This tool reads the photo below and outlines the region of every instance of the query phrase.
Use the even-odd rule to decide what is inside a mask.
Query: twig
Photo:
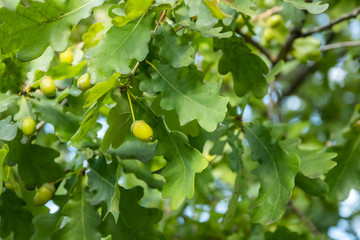
[[[279,101],[280,101],[284,98],[294,93],[302,84],[307,78],[306,77],[307,75],[317,69],[318,65],[317,63],[316,63],[311,66],[305,69],[306,70],[301,70],[301,72],[295,75],[296,77],[289,89],[283,93]],[[291,73],[292,76],[295,73]]]
[[[294,212],[308,227],[315,235],[320,235],[321,233],[310,219],[300,210],[293,204],[292,200],[289,200],[288,205]]]
[[[360,41],[351,41],[347,42],[342,42],[330,44],[324,45],[321,49],[322,51],[326,51],[338,48],[349,47],[351,47],[360,46]]]
[[[131,72],[127,82],[126,81],[125,87],[129,87],[136,73],[136,72],[140,65],[140,63],[141,62],[137,61],[134,67]],[[165,19],[167,10],[164,10],[161,14],[161,15],[158,22],[155,27],[153,31],[153,33],[155,33],[162,22]],[[155,36],[153,35],[150,40],[150,44]],[[124,86],[120,86],[120,88],[124,89]]]
[[[186,26],[181,26],[174,31],[177,32],[184,28]]]
[[[167,10],[163,10],[163,11],[156,26],[157,27],[155,27],[153,32],[156,32],[159,26],[162,22],[164,19],[166,15]]]
[[[296,77],[289,89],[283,92],[283,93],[279,100],[279,104],[281,102],[283,98],[292,94],[308,79],[307,76],[309,74],[316,70],[318,66],[318,63],[315,63],[315,64],[311,66],[304,69],[301,69],[300,73],[291,73],[289,74],[289,78],[291,78],[291,76],[296,76]],[[333,40],[335,36],[335,35],[332,31],[326,42],[326,44],[327,44]]]
[[[242,36],[245,41],[249,43],[255,47],[262,53],[273,63],[275,62],[276,58],[270,51],[262,46],[257,42],[255,41],[249,36],[243,33],[237,29],[236,32],[237,33],[241,36]]]
[[[265,19],[276,13],[280,12],[284,9],[283,8],[282,6],[276,6],[274,7],[273,7],[269,9],[264,12],[257,15],[251,18],[250,22],[256,22],[254,21]]]
[[[302,33],[301,36],[304,37],[308,36],[315,33],[323,31],[330,28],[335,25],[343,21],[353,18],[358,17],[356,16],[360,14],[360,7],[356,8],[352,11],[348,13],[344,14],[338,18],[333,20],[328,24],[324,25],[325,26],[316,27],[313,29]]]

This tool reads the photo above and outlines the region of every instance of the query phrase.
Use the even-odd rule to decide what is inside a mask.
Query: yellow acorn
[[[152,128],[144,121],[142,120],[138,120],[134,122],[133,123],[131,126],[131,130],[134,136],[139,140],[143,142],[148,142],[152,141],[153,137],[153,132]]]
[[[52,78],[48,76],[44,76],[41,80],[40,85],[40,89],[43,93],[46,96],[50,98],[55,96],[56,94],[56,86]]]
[[[54,185],[49,183],[44,183],[39,189],[34,198],[35,205],[40,206],[44,205],[45,204],[50,200],[52,199],[55,191],[55,189]]]
[[[85,91],[90,88],[91,84],[90,81],[90,77],[88,73],[86,73],[79,77],[79,78],[77,82],[77,86],[80,90]]]
[[[73,55],[70,49],[67,49],[66,51],[59,54],[59,56],[60,62],[64,62],[70,64],[73,62]]]
[[[36,123],[34,119],[30,117],[26,117],[22,122],[22,131],[24,135],[29,136],[33,135],[35,133],[36,129]]]
[[[276,26],[283,21],[281,15],[277,14],[270,16],[266,21],[269,26],[271,27],[275,27]]]

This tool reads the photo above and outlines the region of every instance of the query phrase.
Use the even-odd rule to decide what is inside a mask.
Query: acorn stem
[[[135,118],[133,109],[131,100],[129,92],[131,90],[127,89],[127,95],[129,103],[132,116],[133,122],[135,122]]]

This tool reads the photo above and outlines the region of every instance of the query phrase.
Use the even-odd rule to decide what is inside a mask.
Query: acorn
[[[152,128],[144,121],[142,120],[138,120],[134,122],[133,123],[131,126],[131,130],[134,136],[139,140],[143,142],[148,142],[152,141],[153,137],[153,132]]]
[[[49,183],[46,183],[42,185],[37,192],[34,198],[35,205],[40,206],[42,206],[52,199],[55,191],[55,188],[53,184]]]

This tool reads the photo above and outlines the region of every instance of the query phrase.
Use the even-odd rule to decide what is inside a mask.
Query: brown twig
[[[236,33],[243,37],[244,40],[252,45],[256,48],[262,53],[273,63],[275,62],[276,58],[270,51],[262,46],[257,42],[255,41],[249,36],[245,34],[238,30],[236,30]]]
[[[162,22],[164,19],[166,15],[167,10],[163,10],[163,11],[156,26],[157,27],[155,27],[153,32],[156,32],[159,26]]]
[[[181,26],[174,31],[177,32],[183,29],[185,26]]]
[[[252,17],[250,21],[252,22],[256,22],[254,21],[265,19],[276,13],[280,12],[284,9],[283,8],[282,6],[276,6],[274,7],[273,7],[269,9],[264,12],[254,16],[255,17]]]
[[[348,13],[344,14],[338,18],[333,20],[328,24],[324,25],[325,26],[316,27],[313,29],[302,33],[301,36],[304,37],[308,36],[315,33],[323,31],[327,29],[329,29],[333,26],[343,21],[353,18],[358,17],[356,16],[360,14],[360,7],[356,8],[352,11]]]
[[[360,46],[360,41],[351,41],[347,42],[341,42],[330,44],[325,45],[320,49],[323,51],[334,50],[332,49],[347,47],[353,47]]]

